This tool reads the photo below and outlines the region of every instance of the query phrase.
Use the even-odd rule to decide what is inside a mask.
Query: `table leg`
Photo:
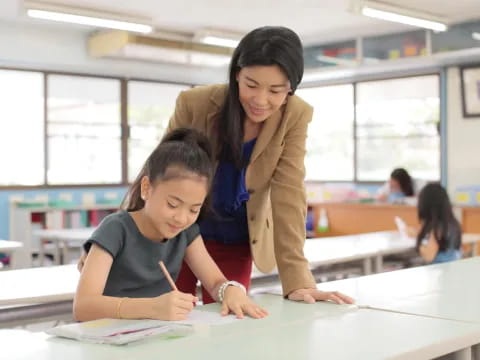
[[[41,238],[40,239],[39,244],[40,242],[39,255],[39,262],[40,266],[44,266],[45,254],[45,240]]]
[[[460,350],[457,351],[453,353],[453,360],[472,360],[472,351],[470,347]]]
[[[18,268],[18,264],[16,251],[11,251],[9,255],[10,257],[10,269],[16,269]]]
[[[472,358],[475,360],[480,360],[480,344],[475,344],[477,345],[472,346]]]
[[[367,257],[363,261],[363,265],[364,275],[368,275],[372,273],[372,259]]]
[[[473,242],[472,245],[472,257],[473,257],[477,256],[478,246],[478,242]]]
[[[54,240],[55,244],[55,263],[56,265],[60,265],[61,263],[61,258],[60,260],[61,255],[60,248],[60,241],[56,239]]]
[[[383,271],[383,257],[380,253],[379,255],[375,256],[374,261],[375,259],[375,273],[379,273]]]
[[[61,264],[66,264],[67,258],[67,249],[68,243],[66,241],[62,241],[62,248],[61,246],[62,253]]]

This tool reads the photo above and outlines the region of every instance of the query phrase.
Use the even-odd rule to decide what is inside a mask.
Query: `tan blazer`
[[[246,173],[246,186],[250,193],[250,198],[247,203],[250,244],[254,261],[258,269],[263,272],[271,272],[278,263],[279,274],[285,295],[296,289],[303,288],[315,288],[315,282],[308,267],[308,263],[303,254],[303,247],[306,236],[305,226],[306,206],[306,196],[304,186],[305,170],[304,166],[305,146],[308,123],[312,120],[313,108],[297,96],[289,96],[286,104],[266,120],[254,147]],[[170,119],[169,130],[179,127],[193,127],[206,133],[210,139],[217,138],[212,135],[214,122],[219,113],[226,96],[227,85],[210,85],[184,91],[178,96],[174,115]]]

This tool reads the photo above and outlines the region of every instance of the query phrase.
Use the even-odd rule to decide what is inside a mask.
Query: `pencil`
[[[159,265],[164,274],[173,290],[178,291],[178,290],[175,284],[163,262],[164,261],[159,261]]]

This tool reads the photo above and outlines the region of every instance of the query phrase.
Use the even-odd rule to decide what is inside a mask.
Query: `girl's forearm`
[[[78,321],[86,321],[104,318],[139,319],[152,318],[152,298],[127,298],[94,295],[90,296],[85,296],[75,299],[73,308],[74,318]]]

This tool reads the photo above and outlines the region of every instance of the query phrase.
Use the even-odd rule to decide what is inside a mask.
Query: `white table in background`
[[[295,359],[328,359],[343,360],[358,359],[381,360],[388,359],[405,360],[430,359],[454,352],[457,359],[470,360],[470,347],[480,341],[480,325],[448,320],[436,319],[365,309],[355,309],[350,306],[341,306],[329,303],[305,304],[288,301],[279,296],[264,295],[254,298],[258,304],[268,309],[270,316],[261,320],[247,319],[224,325],[199,327],[193,335],[173,340],[160,340],[153,338],[126,346],[95,345],[59,338],[53,338],[41,333],[29,333],[22,331],[0,330],[0,341],[3,353],[15,355],[15,359],[26,360],[68,359],[73,360],[105,360],[114,358],[156,360],[160,357],[168,359],[227,359],[231,360],[260,359],[290,360]],[[219,312],[220,304],[211,304],[196,309]]]
[[[52,302],[66,300],[72,300],[76,289],[80,274],[75,265],[56,266],[13,270],[4,271],[0,272],[0,306],[9,305],[39,303]]]
[[[96,228],[94,227],[90,227],[86,228],[55,229],[41,229],[33,231],[33,236],[40,237],[40,251],[39,256],[41,265],[43,265],[46,250],[45,247],[45,242],[49,241],[55,244],[55,264],[61,264],[61,259],[65,260],[67,256],[67,251],[69,247],[81,247],[83,243],[90,238]]]
[[[60,266],[55,266],[4,271],[0,272],[0,322],[3,328],[5,324],[14,320],[19,324],[28,322],[29,317],[35,317],[42,318],[44,313],[55,319],[55,317],[67,313],[71,313],[71,308],[78,281],[80,275],[76,268],[76,265],[64,265]]]
[[[364,274],[367,275],[373,272],[377,273],[383,271],[383,258],[388,255],[399,254],[415,250],[416,241],[412,238],[404,237],[397,231],[383,231],[370,233],[333,237],[314,238],[305,240],[304,252],[311,265],[326,265],[334,263],[341,263],[356,260],[364,260]],[[475,253],[477,244],[480,240],[480,234],[463,234],[462,239],[462,244],[468,244],[472,245],[474,255]],[[368,263],[373,260],[373,267]]]
[[[7,240],[0,240],[0,253],[4,253],[9,255],[10,257],[10,269],[14,269],[17,267],[15,254],[17,251],[21,251],[23,247],[23,244],[19,242],[15,241]],[[1,282],[0,285],[1,287]]]

